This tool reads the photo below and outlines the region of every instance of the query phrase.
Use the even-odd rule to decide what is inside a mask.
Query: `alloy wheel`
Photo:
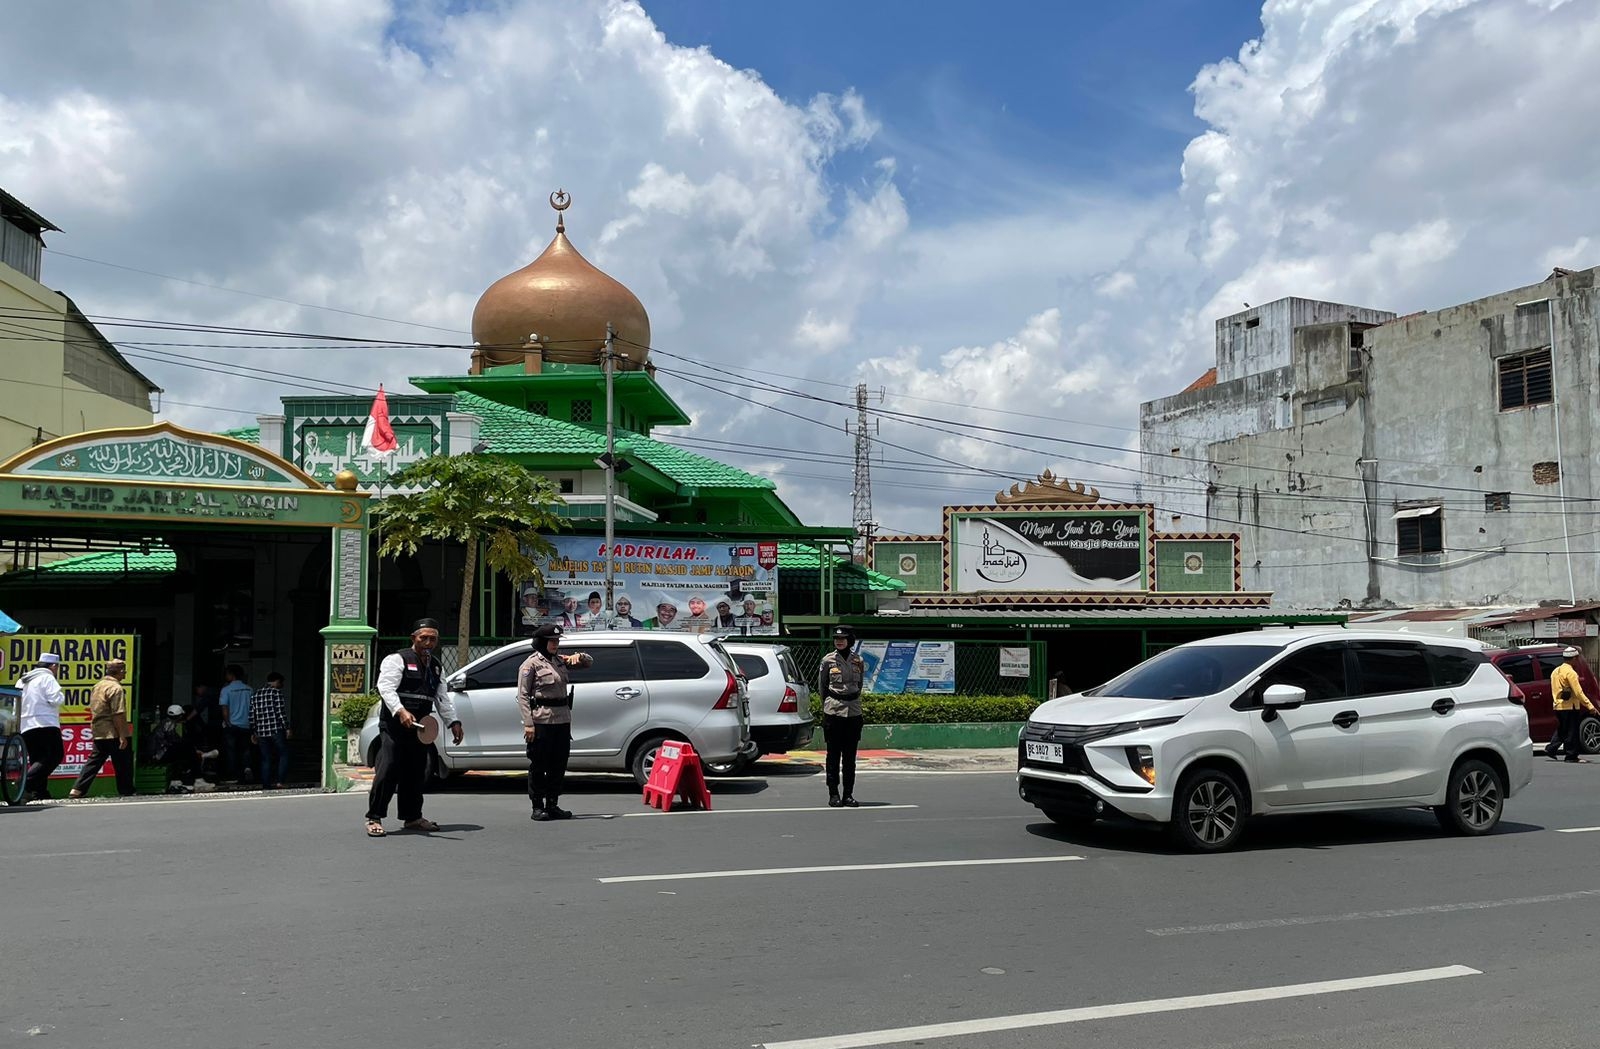
[[[1194,836],[1206,845],[1216,845],[1231,836],[1239,823],[1239,805],[1237,795],[1225,784],[1212,778],[1198,783],[1190,796],[1187,819]]]
[[[1589,718],[1584,720],[1581,726],[1581,743],[1583,750],[1587,753],[1593,753],[1600,752],[1600,720]]]
[[[1457,806],[1463,823],[1474,829],[1481,829],[1491,826],[1498,817],[1502,801],[1500,787],[1493,775],[1480,769],[1472,769],[1462,779],[1458,794]]]

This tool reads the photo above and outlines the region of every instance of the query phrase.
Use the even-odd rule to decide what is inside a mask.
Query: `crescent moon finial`
[[[549,199],[550,206],[558,212],[558,221],[556,229],[558,233],[564,232],[564,217],[561,213],[565,211],[571,205],[571,196],[562,187],[550,194]]]

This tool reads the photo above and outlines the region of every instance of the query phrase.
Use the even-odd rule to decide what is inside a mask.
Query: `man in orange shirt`
[[[1551,701],[1558,723],[1557,733],[1545,750],[1547,757],[1555,758],[1561,745],[1565,745],[1567,762],[1582,762],[1581,726],[1586,714],[1598,715],[1595,705],[1584,693],[1579,675],[1572,662],[1579,654],[1577,649],[1569,646],[1562,653],[1563,661],[1551,674]]]

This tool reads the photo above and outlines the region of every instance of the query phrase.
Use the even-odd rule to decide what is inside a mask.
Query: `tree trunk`
[[[478,548],[478,539],[474,537],[465,543],[465,564],[463,573],[458,622],[458,651],[457,670],[465,667],[469,660],[470,638],[470,628],[472,601],[475,595],[475,582]]]

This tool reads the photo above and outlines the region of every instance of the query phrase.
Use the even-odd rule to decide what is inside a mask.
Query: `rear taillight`
[[[720,710],[731,709],[738,692],[738,682],[733,673],[725,671],[726,683],[723,693],[712,709]]]
[[[1521,689],[1513,683],[1510,688],[1510,692],[1508,697],[1511,703],[1521,706],[1525,705],[1525,695]]]
[[[783,697],[778,708],[778,713],[798,713],[798,696],[795,690],[791,687],[786,686]]]

